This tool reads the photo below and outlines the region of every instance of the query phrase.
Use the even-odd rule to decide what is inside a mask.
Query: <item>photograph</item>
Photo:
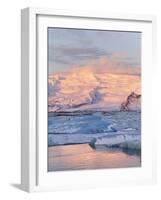
[[[47,96],[48,100],[48,133],[46,137],[48,138],[48,160],[47,166],[48,172],[79,170],[86,170],[109,169],[120,168],[141,167],[141,108],[141,45],[142,33],[138,31],[110,30],[106,29],[83,29],[77,28],[47,27],[47,40],[48,92]]]

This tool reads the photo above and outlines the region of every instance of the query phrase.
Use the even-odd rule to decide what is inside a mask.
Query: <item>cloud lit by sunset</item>
[[[101,70],[106,70],[106,67],[111,70],[113,66],[117,70],[121,67],[122,69],[126,67],[129,68],[141,67],[141,32],[134,32],[112,31],[91,30],[77,29],[53,28],[49,28],[48,31],[49,38],[48,43],[48,53],[49,73],[55,72],[62,72],[70,70],[73,66],[84,67],[88,65],[93,67],[94,66],[99,67],[103,66]]]

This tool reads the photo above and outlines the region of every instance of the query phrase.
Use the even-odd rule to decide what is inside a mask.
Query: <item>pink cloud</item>
[[[129,66],[122,64],[118,62],[118,58],[125,58],[128,56],[125,54],[118,54],[120,53],[112,55],[110,58],[109,58],[105,56],[99,58],[91,61],[86,65],[82,66],[78,65],[80,64],[72,66],[70,71],[80,71],[81,73],[82,69],[84,71],[92,71],[98,73],[106,73],[119,74],[140,75],[141,73],[141,68],[138,66]]]

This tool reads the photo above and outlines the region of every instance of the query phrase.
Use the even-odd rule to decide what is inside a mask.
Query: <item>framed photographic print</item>
[[[155,151],[154,147],[155,135],[153,130],[154,120],[152,116],[152,104],[151,100],[152,90],[152,76],[154,64],[155,44],[155,17],[150,16],[125,15],[102,13],[90,13],[62,11],[49,9],[27,8],[22,10],[21,27],[22,32],[21,36],[22,52],[21,61],[22,69],[21,73],[22,83],[21,91],[22,95],[22,119],[21,128],[22,134],[21,147],[21,185],[24,190],[29,191],[51,190],[97,187],[106,187],[110,185],[150,183],[155,182]]]

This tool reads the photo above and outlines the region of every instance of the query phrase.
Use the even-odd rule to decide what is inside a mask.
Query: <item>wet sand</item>
[[[111,149],[103,148],[95,149],[91,148],[88,144],[77,144],[75,145],[70,145],[52,146],[48,148],[48,171],[56,171],[77,170],[93,169],[114,168],[119,168],[136,167],[140,167],[141,165],[141,161],[140,156],[137,152],[129,151],[118,149]]]

